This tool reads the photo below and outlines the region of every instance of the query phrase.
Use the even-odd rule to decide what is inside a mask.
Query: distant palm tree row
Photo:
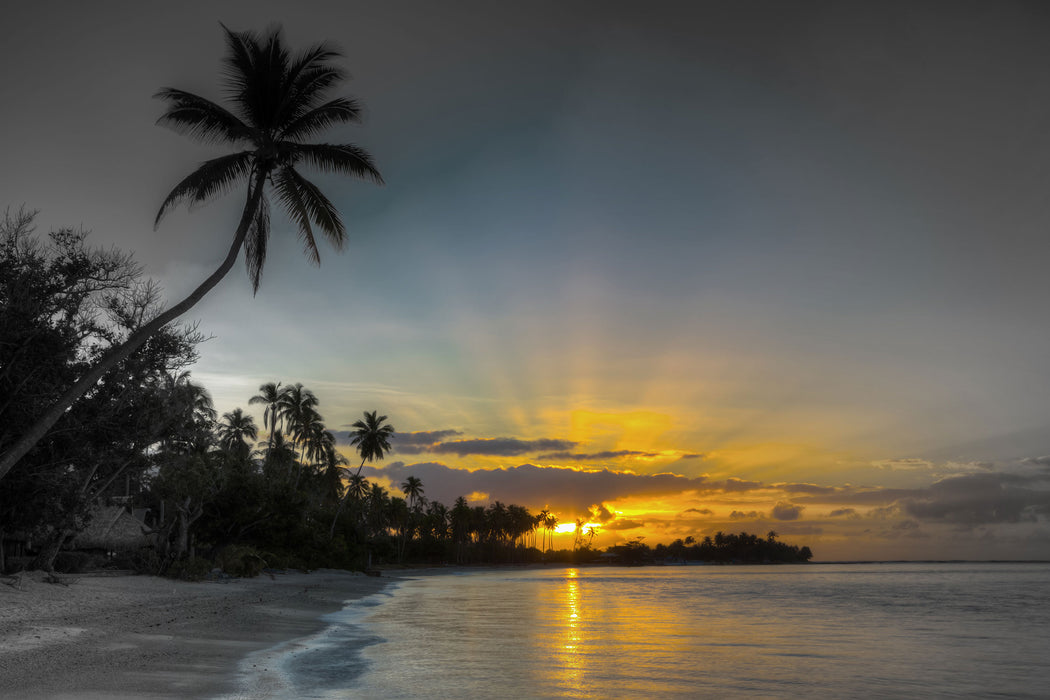
[[[407,475],[392,494],[380,481],[362,476],[363,464],[384,459],[397,437],[386,416],[370,410],[352,424],[347,438],[361,459],[355,470],[338,448],[335,434],[326,427],[317,396],[301,384],[265,383],[248,403],[263,408],[264,441],[252,415],[237,407],[218,416],[207,391],[184,373],[159,375],[151,384],[153,413],[145,417],[150,437],[128,446],[137,467],[108,475],[92,470],[102,480],[96,489],[77,488],[79,503],[66,517],[50,516],[63,527],[44,527],[40,540],[47,543],[37,556],[40,568],[49,568],[64,544],[90,521],[91,504],[108,500],[145,514],[153,548],[128,554],[139,560],[127,564],[150,572],[192,577],[202,575],[219,566],[241,576],[257,572],[262,565],[280,568],[360,568],[388,564],[477,564],[545,561],[572,562],[592,559],[596,529],[581,519],[575,519],[571,548],[554,549],[560,519],[548,508],[534,514],[525,506],[505,503],[473,504],[460,495],[450,507],[427,497],[426,486],[417,476]],[[806,556],[809,552],[778,542],[772,532],[766,539],[718,533],[713,540],[676,542],[668,549],[659,544],[654,552],[637,542],[613,549],[624,561],[669,558],[729,561],[788,561]]]
[[[548,509],[535,516],[526,507],[497,501],[487,506],[469,504],[465,497],[458,498],[451,508],[427,498],[424,483],[417,476],[406,477],[395,494],[361,474],[364,464],[385,458],[397,433],[386,417],[372,410],[351,425],[349,440],[361,459],[355,471],[337,448],[335,435],[325,425],[316,394],[301,384],[264,383],[248,404],[261,407],[265,440],[258,442],[260,432],[252,415],[237,407],[217,418],[207,391],[184,374],[169,377],[172,413],[179,416],[154,454],[158,467],[143,482],[139,501],[154,512],[162,549],[179,560],[200,555],[214,556],[231,546],[248,546],[268,563],[291,562],[306,566],[364,566],[415,561],[462,563],[530,561],[540,558],[537,540],[542,530],[542,547],[549,550],[558,520]]]

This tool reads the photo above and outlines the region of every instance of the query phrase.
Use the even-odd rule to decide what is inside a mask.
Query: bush
[[[262,555],[268,563],[269,568],[288,570],[308,570],[307,562],[297,555],[281,551],[274,551],[270,552],[263,552]]]
[[[189,581],[201,581],[209,574],[213,567],[213,563],[206,559],[198,557],[192,557],[187,559],[177,560],[172,563],[167,572],[167,577]]]
[[[69,551],[60,551],[55,558],[53,568],[56,573],[73,574],[81,573],[90,568],[92,561],[92,557],[88,554],[83,552]]]
[[[109,567],[117,569],[129,569],[139,574],[158,575],[162,573],[167,561],[157,553],[156,549],[148,548],[137,548],[139,549],[117,551],[109,561]]]
[[[215,559],[215,565],[231,576],[248,578],[257,576],[268,566],[267,559],[252,547],[240,545],[232,545],[222,550]]]

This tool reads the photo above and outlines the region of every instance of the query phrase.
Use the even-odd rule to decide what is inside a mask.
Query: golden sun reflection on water
[[[580,605],[580,586],[578,578],[578,570],[569,568],[566,572],[566,577],[563,600],[565,620],[564,629],[564,637],[562,645],[563,657],[562,662],[559,666],[564,684],[571,688],[579,688],[582,682],[583,674],[581,649],[582,637],[582,613]]]
[[[579,626],[580,617],[579,602],[579,583],[577,579],[578,573],[576,569],[569,569],[567,575],[565,596],[567,624],[566,622],[566,642],[562,645],[566,651],[575,652],[580,641]]]

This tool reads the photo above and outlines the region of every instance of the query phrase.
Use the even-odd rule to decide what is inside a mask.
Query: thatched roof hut
[[[94,549],[117,550],[136,549],[151,544],[151,535],[147,534],[149,530],[143,522],[131,514],[122,506],[101,506],[94,509],[87,527],[75,537],[72,543],[72,549]]]

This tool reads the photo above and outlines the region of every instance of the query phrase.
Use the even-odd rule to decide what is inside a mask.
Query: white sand
[[[20,590],[0,584],[0,698],[61,698],[212,698],[234,692],[239,662],[250,653],[321,630],[321,615],[340,609],[346,601],[376,593],[395,579],[368,577],[348,572],[322,571],[309,574],[287,574],[221,582],[189,583],[144,576],[94,577],[65,576],[68,586],[45,583],[40,575],[26,574]],[[258,686],[266,686],[268,669],[259,668]]]

